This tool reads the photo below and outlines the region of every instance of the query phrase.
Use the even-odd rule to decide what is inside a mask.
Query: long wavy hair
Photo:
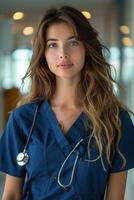
[[[117,83],[113,79],[111,75],[111,65],[107,63],[103,53],[107,48],[103,45],[102,45],[98,39],[98,34],[96,30],[92,27],[90,23],[81,12],[74,8],[67,6],[63,6],[59,8],[52,8],[48,10],[39,25],[36,33],[33,39],[33,53],[30,65],[23,79],[23,81],[29,76],[31,80],[31,89],[29,93],[25,99],[25,103],[35,100],[40,100],[51,99],[55,91],[56,83],[56,79],[54,74],[49,70],[44,54],[46,46],[46,34],[47,28],[51,25],[55,23],[61,22],[65,22],[69,24],[74,27],[77,33],[79,40],[84,44],[86,51],[85,64],[82,70],[81,75],[81,79],[77,88],[77,93],[78,97],[82,99],[84,110],[88,118],[91,125],[90,128],[98,148],[101,156],[105,148],[105,155],[110,166],[115,152],[116,150],[121,156],[123,162],[122,167],[125,167],[126,160],[119,148],[119,144],[121,137],[121,124],[119,116],[119,112],[121,108],[127,110],[123,104],[119,101],[113,91],[113,83]]]

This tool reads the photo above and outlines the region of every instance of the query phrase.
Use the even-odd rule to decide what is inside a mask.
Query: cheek
[[[56,65],[57,55],[54,53],[45,53],[45,57],[48,65],[49,67],[54,66],[55,63]]]
[[[85,61],[85,50],[80,50],[82,51],[78,51],[76,56],[77,62],[81,64],[82,65],[84,65]]]

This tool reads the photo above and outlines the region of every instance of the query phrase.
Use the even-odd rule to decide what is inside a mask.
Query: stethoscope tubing
[[[29,156],[27,152],[27,148],[30,142],[31,137],[34,129],[34,125],[35,126],[38,113],[39,108],[41,104],[41,102],[39,102],[36,107],[34,114],[33,120],[32,123],[28,136],[26,143],[22,152],[18,153],[17,157],[16,158],[17,164],[20,166],[24,166],[28,163],[29,159]]]
[[[32,134],[35,124],[37,117],[38,112],[40,105],[41,104],[38,104],[35,111],[33,120],[31,128],[29,132],[27,140],[24,148],[23,152],[26,152],[26,150],[29,144]]]

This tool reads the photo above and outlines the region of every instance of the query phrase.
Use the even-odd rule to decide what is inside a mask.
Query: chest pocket
[[[48,171],[49,175],[54,175],[52,174],[56,172],[54,171],[57,171],[61,166],[65,158],[65,156],[60,147],[57,143],[56,140],[53,140],[49,145],[46,150],[46,154],[47,162]]]
[[[31,141],[28,148],[29,160],[29,161],[26,167],[27,167],[27,172],[29,176],[44,175],[42,176],[47,175],[48,175],[47,171],[46,158],[45,147],[44,143],[36,139],[32,140]]]
[[[85,195],[88,196],[92,196],[94,200],[95,199],[100,199],[100,195],[104,196],[103,195],[105,190],[105,185],[108,173],[108,172],[104,170],[104,166],[107,170],[107,166],[104,158],[103,155],[101,159],[99,152],[99,151],[94,145],[90,147],[89,155],[87,148],[86,148],[84,152],[80,157],[77,163],[76,170],[76,179],[78,183],[78,186],[80,190],[81,195],[87,194]]]

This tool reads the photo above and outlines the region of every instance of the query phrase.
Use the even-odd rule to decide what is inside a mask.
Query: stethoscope
[[[74,153],[81,143],[88,139],[88,148],[91,142],[92,137],[93,139],[93,134],[90,135],[85,137],[79,140],[74,147],[67,156],[64,161],[59,170],[57,178],[55,176],[55,178],[60,186],[65,190],[68,191],[69,189],[69,187],[72,183],[76,166],[77,162],[79,158],[79,152],[77,151],[75,160],[73,165],[71,174],[69,182],[67,184],[63,184],[61,181],[61,175],[65,165],[72,154]],[[33,131],[36,121],[38,112],[40,105],[40,103],[39,103],[36,108],[35,111],[32,124],[28,136],[26,143],[22,152],[18,153],[17,158],[16,156],[17,164],[20,166],[24,166],[28,163],[29,159],[29,156],[27,152],[28,144],[29,146],[30,141]],[[88,159],[83,160],[89,162],[94,162],[101,158],[101,155],[100,154],[94,159],[90,159],[90,153],[88,150]],[[101,159],[102,163],[102,164],[105,170],[105,168],[103,162],[103,160]]]
[[[36,107],[34,115],[33,120],[30,131],[29,132],[28,137],[26,143],[22,152],[18,153],[17,158],[16,156],[17,164],[20,166],[24,166],[28,163],[29,159],[29,156],[27,152],[27,148],[30,142],[31,137],[32,135],[36,120],[39,108],[41,103],[38,103],[37,107]]]
[[[61,181],[61,174],[65,165],[70,157],[75,151],[79,146],[81,143],[88,139],[88,146],[91,142],[91,140],[93,136],[92,133],[90,136],[86,136],[85,138],[80,139],[80,141],[78,141],[74,147],[68,155],[61,166],[59,171],[58,174],[57,179],[55,176],[55,178],[60,186],[64,189],[64,190],[69,191],[69,187],[72,183],[73,179],[76,166],[77,162],[79,158],[79,152],[77,151],[75,160],[73,165],[72,170],[71,176],[69,181],[68,184],[63,184]],[[84,159],[84,161],[89,162],[94,162],[101,158],[101,154],[99,154],[96,158],[92,159],[90,159],[90,153],[88,150],[88,159]]]

